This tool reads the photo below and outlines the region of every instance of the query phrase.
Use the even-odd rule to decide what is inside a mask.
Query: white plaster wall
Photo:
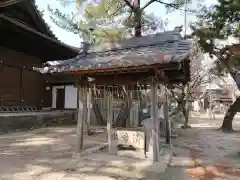
[[[73,86],[65,86],[65,108],[77,108],[77,88],[76,88]]]
[[[52,108],[56,108],[56,97],[57,89],[62,89],[65,87],[63,86],[53,86],[52,89]]]

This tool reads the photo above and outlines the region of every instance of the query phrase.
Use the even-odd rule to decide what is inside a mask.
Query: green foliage
[[[76,34],[79,34],[84,40],[91,41],[94,43],[99,43],[103,41],[122,38],[123,34],[123,27],[117,27],[117,18],[126,12],[125,4],[120,1],[116,0],[103,0],[97,4],[89,4],[85,5],[84,11],[83,11],[81,19],[76,21],[76,15],[72,14],[68,15],[61,12],[57,9],[53,9],[49,7],[48,8],[52,15],[51,18],[54,23],[60,27],[65,29]],[[90,32],[89,30],[94,30],[94,33]],[[65,6],[67,3],[65,0]]]
[[[49,5],[48,8],[49,11],[52,15],[50,17],[53,22],[58,26],[61,28],[62,28],[74,33],[75,34],[77,34],[85,30],[83,29],[85,28],[80,28],[78,25],[78,21],[77,23],[74,19],[74,14],[68,15],[70,14],[65,14],[60,11],[58,10],[60,9],[52,9]]]
[[[230,49],[225,46],[221,46],[223,47],[216,46],[216,40],[227,40],[231,36],[235,37],[239,39],[240,37],[240,0],[218,0],[217,4],[212,6],[209,8],[204,7],[201,12],[198,16],[198,23],[193,24],[192,28],[194,32],[192,35],[197,36],[199,44],[203,51],[210,54],[211,57],[216,56],[219,62],[215,62],[215,67],[211,70],[218,75],[224,75],[226,71],[231,72],[235,69],[238,70],[240,69],[240,65],[239,58],[232,52],[230,56],[226,56],[227,51]]]
[[[88,4],[85,8],[83,15],[84,18],[88,20],[95,18],[95,20],[102,24],[103,23],[105,23],[110,19],[121,14],[126,12],[125,8],[126,6],[122,1],[116,0],[102,0],[100,3],[96,4]]]
[[[169,0],[168,3],[165,4],[166,9],[167,7],[167,12],[171,12],[177,9],[182,8],[185,4],[185,2],[186,0]],[[188,4],[190,4],[194,2],[197,2],[197,0],[193,1],[194,0],[187,0],[187,5]],[[187,10],[191,12],[191,10],[187,9]]]
[[[100,43],[104,41],[110,41],[117,40],[121,39],[124,35],[124,28],[120,26],[119,17],[120,16],[126,13],[126,7],[125,3],[122,2],[117,0],[103,0],[97,4],[88,4],[85,8],[83,15],[83,19],[79,23],[81,27],[88,27],[88,29],[94,29],[93,34],[92,41],[95,43]]]
[[[140,22],[141,26],[141,30],[144,32],[154,31],[159,29],[163,27],[164,23],[157,17],[152,14],[147,14],[143,11],[153,3],[160,3],[170,10],[174,10],[180,8],[184,5],[185,0],[170,0],[166,2],[159,0],[149,0],[146,4],[141,7],[131,4],[132,1],[126,0],[92,0],[90,4],[88,0],[58,0],[65,6],[66,6],[74,2],[82,15],[81,19],[76,21],[76,16],[73,14],[65,14],[61,12],[57,9],[48,8],[51,13],[51,18],[54,23],[60,27],[79,35],[84,39],[87,40],[91,39],[93,43],[99,43],[105,41],[109,41],[122,38],[128,36],[132,36],[133,29],[137,28],[135,23]],[[92,37],[90,34],[89,29],[95,29]],[[189,4],[193,0],[188,0]]]

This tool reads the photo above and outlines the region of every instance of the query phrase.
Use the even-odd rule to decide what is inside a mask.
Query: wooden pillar
[[[167,88],[165,85],[164,90],[164,100],[163,104],[164,112],[164,119],[166,127],[164,128],[166,128],[165,131],[165,143],[171,145],[171,124],[169,120],[168,109],[168,99]]]
[[[80,153],[83,149],[83,145],[84,127],[84,123],[86,115],[85,115],[87,108],[87,89],[85,85],[78,87],[78,92],[76,93],[80,94],[78,96],[79,105],[78,103],[78,112],[77,127],[77,146],[76,153]]]
[[[20,70],[20,101],[23,103],[24,94],[22,93],[24,93],[23,84],[23,71],[24,71],[22,67]],[[44,88],[45,88],[45,87],[44,86]],[[22,105],[23,105],[24,104],[22,104]]]
[[[133,96],[132,91],[128,92],[127,91],[129,106],[130,106],[129,115],[126,121],[126,128],[131,128],[134,123],[132,122],[131,121],[131,116],[133,108]]]
[[[190,109],[190,105],[189,107],[190,103],[189,105],[190,101],[189,102],[190,98],[189,94],[190,95],[189,93],[190,91],[189,83],[188,83],[185,88],[184,91],[186,92],[184,92],[186,96],[185,98],[186,98],[185,108],[186,112],[185,117],[186,119],[184,125],[185,126],[187,127],[188,125],[189,115]],[[212,104],[212,100],[211,98],[211,102]]]
[[[92,96],[91,98],[92,94],[91,88],[88,89],[87,104],[87,123],[89,127],[91,123],[91,100]]]
[[[108,147],[109,147],[108,151],[111,152],[112,152],[113,148],[112,150],[113,147],[112,146],[112,122],[113,117],[112,110],[112,94],[109,90],[108,92],[108,97],[107,95],[108,101],[108,103],[107,107],[108,105],[107,118],[107,125],[108,141]]]
[[[152,79],[151,90],[151,108],[152,108],[151,112],[152,124],[153,124],[152,131],[152,138],[153,156],[153,160],[154,162],[158,162],[159,160],[159,141],[160,139],[159,134],[160,129],[159,128],[159,119],[157,113],[157,82],[155,78]]]

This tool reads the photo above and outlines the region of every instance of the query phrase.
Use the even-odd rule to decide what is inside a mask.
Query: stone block
[[[16,112],[12,117],[11,115],[7,116],[1,116],[0,119],[0,133],[4,133],[20,131],[45,127],[54,126],[71,125],[76,124],[75,114],[74,110],[70,112],[63,113],[57,114],[38,114],[38,112],[37,111],[34,115],[34,111],[32,115],[22,115],[19,112],[19,116],[15,116]]]
[[[165,172],[165,170],[163,166],[164,166],[162,162],[154,162],[156,163],[152,163],[154,164],[147,170],[146,175],[149,180],[159,180],[160,178],[161,177],[162,177]]]
[[[161,178],[165,176],[164,175],[167,169],[169,162],[171,161],[172,153],[170,150],[169,152],[164,154],[165,155],[161,155],[159,159],[161,160],[158,162],[153,162],[153,164],[148,168],[146,172],[146,176],[148,180],[158,180],[163,179]]]
[[[132,158],[145,159],[146,157],[145,151],[143,150],[133,151],[125,150],[123,151],[118,151],[117,154],[118,156],[122,156]]]
[[[147,118],[149,119],[146,119],[142,121],[142,125],[144,126],[146,146],[146,152],[152,152],[153,150],[153,144],[152,133],[153,123],[151,118]],[[149,158],[149,155],[148,156]]]
[[[76,158],[80,158],[84,156],[86,156],[90,154],[99,152],[103,149],[107,147],[108,145],[107,143],[103,143],[99,145],[97,145],[95,146],[87,149],[79,153],[73,153],[73,156],[71,157]]]
[[[143,130],[139,128],[128,128],[124,129],[113,129],[112,132],[111,138],[112,142],[112,146],[118,146],[118,145],[129,146],[133,147],[136,150],[144,150],[145,148],[145,134]],[[114,148],[116,147],[112,147]]]

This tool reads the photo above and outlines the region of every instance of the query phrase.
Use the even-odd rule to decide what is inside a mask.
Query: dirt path
[[[60,169],[59,164],[64,161],[66,165],[66,159],[70,159],[75,151],[76,149],[76,127],[63,127],[61,128],[44,128],[32,131],[17,133],[2,135],[0,137],[0,180],[20,180],[22,179],[27,180],[31,179],[32,180],[37,176],[45,172]],[[85,136],[84,147],[86,149],[94,146],[98,144],[106,141],[106,133],[102,133],[95,136]]]
[[[190,121],[193,128],[179,131],[180,136],[172,141],[173,147],[174,155],[167,171],[166,175],[162,180],[217,180],[221,179],[230,180],[240,180],[240,153],[240,133],[225,134],[215,130],[220,126],[221,120],[194,119]],[[75,127],[64,127],[62,128],[44,128],[39,130],[5,135],[0,135],[0,180],[43,180],[47,179],[58,180],[62,177],[66,176],[66,165],[76,148],[76,134]],[[98,144],[106,141],[106,134],[102,133],[95,136],[86,137],[84,147],[89,148]],[[65,178],[66,180],[81,179],[80,174],[76,174],[76,177],[71,177]],[[240,130],[240,121],[234,123],[235,130]],[[68,172],[69,175],[75,174],[72,172]],[[89,161],[85,162],[89,165]],[[99,177],[94,178],[99,180]]]
[[[180,130],[180,137],[173,140],[173,147],[174,155],[170,164],[168,170],[164,179],[169,180],[217,180],[221,179],[230,180],[240,180],[240,132],[230,134],[226,134],[221,132],[216,131],[216,128],[220,126],[222,120],[216,120],[214,121],[210,120],[192,119],[191,121],[193,128],[184,130]],[[234,126],[236,130],[240,130],[240,126],[239,122],[235,122]]]

